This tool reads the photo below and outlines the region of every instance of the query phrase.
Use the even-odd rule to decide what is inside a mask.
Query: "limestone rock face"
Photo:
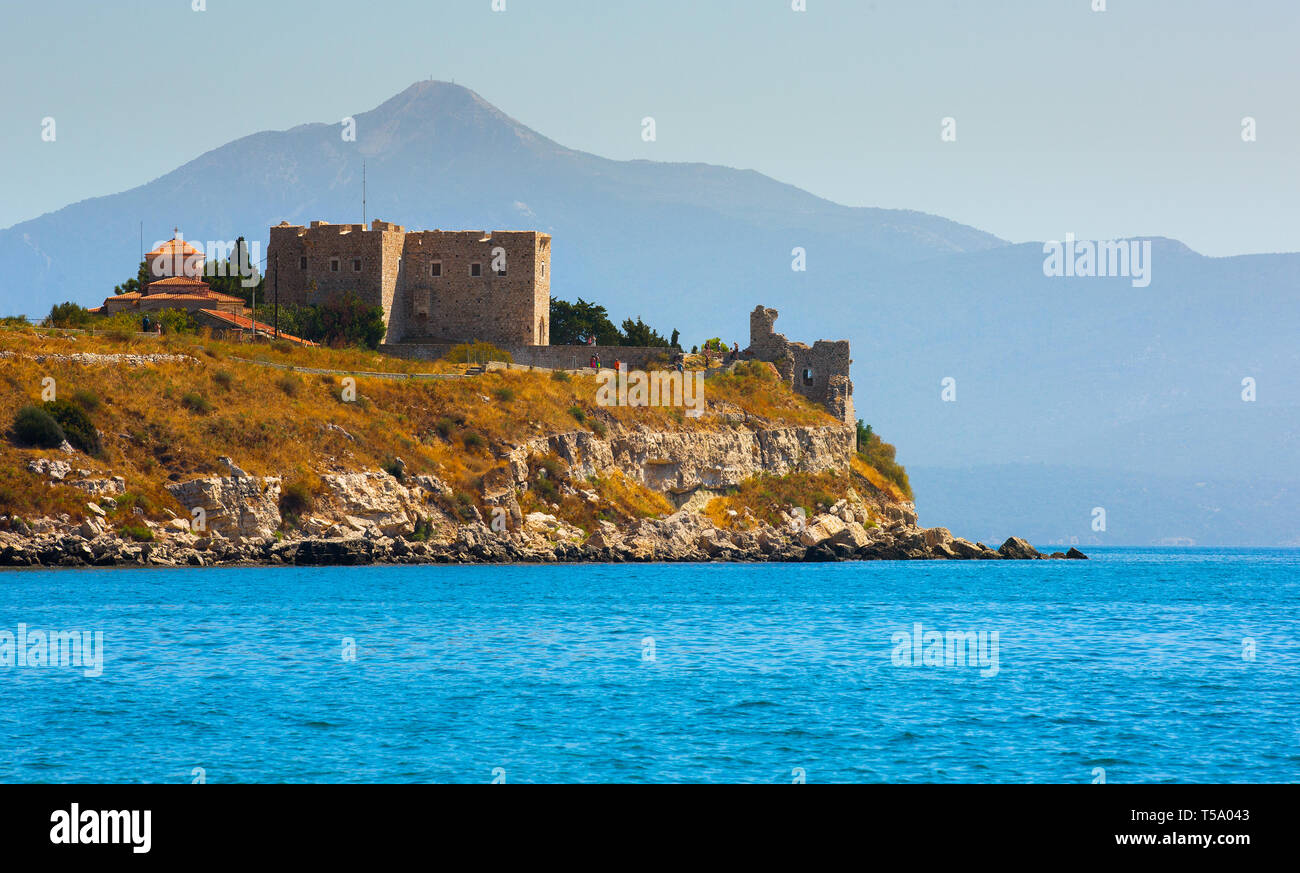
[[[602,438],[585,430],[534,438],[515,448],[508,457],[512,478],[520,485],[528,479],[529,461],[533,456],[554,454],[567,463],[575,480],[615,471],[646,487],[673,496],[687,495],[701,488],[720,491],[760,474],[781,475],[793,472],[821,472],[847,469],[856,433],[848,427],[831,425],[811,427],[787,427],[756,430],[740,427],[723,430],[678,433],[641,430],[632,430]]]
[[[359,526],[351,520],[360,519],[363,527],[372,525],[384,534],[389,536],[411,530],[415,522],[408,510],[412,504],[411,491],[385,472],[372,471],[363,473],[329,474],[321,477],[330,490],[330,495],[340,506],[345,519],[354,527]]]
[[[206,516],[205,521],[206,529],[233,539],[271,538],[281,523],[279,504],[281,481],[278,477],[214,477],[192,480],[167,486],[167,490],[191,513],[196,508],[202,508]]]

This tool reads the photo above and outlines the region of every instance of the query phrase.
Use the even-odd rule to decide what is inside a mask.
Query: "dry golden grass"
[[[897,502],[910,501],[912,497],[911,493],[906,491],[894,482],[887,478],[860,455],[855,453],[851,458],[850,466],[853,473],[868,483],[877,491],[891,500]]]

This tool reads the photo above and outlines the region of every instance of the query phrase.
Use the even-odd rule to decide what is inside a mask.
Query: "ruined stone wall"
[[[744,352],[745,357],[772,362],[784,380],[798,393],[825,405],[833,415],[850,425],[856,421],[850,369],[852,363],[848,341],[817,341],[811,348],[803,343],[790,341],[783,335],[775,332],[774,327],[779,311],[759,305],[750,315],[750,347]]]

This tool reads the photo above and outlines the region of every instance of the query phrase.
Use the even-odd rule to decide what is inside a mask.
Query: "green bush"
[[[469,521],[475,518],[477,513],[473,501],[466,492],[461,492],[456,494],[455,500],[454,513],[461,521]]]
[[[553,480],[559,480],[564,478],[566,474],[564,466],[557,458],[549,456],[543,456],[538,459],[536,463],[538,477]]]
[[[164,309],[155,313],[152,318],[152,323],[162,325],[162,334],[194,334],[199,327],[193,313],[184,309]]]
[[[151,542],[154,538],[152,530],[144,524],[129,523],[119,528],[119,533],[137,542]]]
[[[573,406],[568,411],[573,418],[580,423],[584,422],[586,415],[585,411],[581,407]]]
[[[84,409],[67,400],[48,401],[44,406],[46,411],[58,424],[70,444],[75,448],[93,456],[102,454],[102,446],[98,431]]]
[[[79,389],[73,393],[72,402],[83,409],[86,413],[93,413],[98,410],[101,404],[100,397],[93,391],[86,389]]]
[[[465,434],[462,440],[464,448],[468,450],[475,450],[483,448],[486,444],[484,437],[475,432],[470,432]]]
[[[45,448],[55,448],[62,444],[66,438],[64,431],[55,419],[45,410],[32,404],[21,408],[14,419],[13,432],[18,443]]]
[[[511,402],[515,399],[516,395],[515,391],[511,388],[505,386],[494,389],[493,394],[498,401],[505,403]]]
[[[297,397],[302,386],[301,380],[297,377],[291,374],[285,374],[275,383],[288,397]]]
[[[134,516],[134,510],[138,508],[143,515],[150,516],[156,513],[157,508],[153,501],[145,495],[133,492],[128,492],[117,497],[117,513]]]
[[[551,479],[543,477],[539,477],[533,484],[534,489],[537,493],[539,497],[548,503],[558,503],[561,497],[557,483]]]
[[[298,519],[304,514],[311,511],[315,505],[315,496],[310,487],[305,481],[295,480],[286,484],[282,490],[279,502],[279,509],[282,516],[289,523],[296,524]]]
[[[212,404],[204,397],[200,394],[195,392],[188,392],[182,397],[180,402],[182,406],[198,415],[205,415],[212,411]]]
[[[892,445],[885,442],[867,426],[863,426],[859,420],[858,436],[859,440],[858,453],[869,464],[901,489],[908,496],[913,495],[905,468],[895,460],[896,448]]]
[[[46,321],[49,326],[59,328],[75,328],[79,329],[87,327],[92,320],[91,314],[84,308],[74,302],[65,302],[53,306]]]
[[[233,383],[233,375],[228,371],[223,369],[219,369],[212,374],[214,382],[220,387],[224,389],[229,390]]]

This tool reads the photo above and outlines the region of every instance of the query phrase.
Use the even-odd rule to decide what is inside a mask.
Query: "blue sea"
[[[1097,549],[1088,562],[884,562],[783,565],[616,565],[12,571],[0,574],[0,639],[19,632],[102,631],[102,673],[76,666],[22,666],[0,667],[0,781],[7,782],[902,782],[1291,782],[1300,780],[1300,551],[1296,550]],[[967,633],[985,644],[946,654],[949,637]]]

